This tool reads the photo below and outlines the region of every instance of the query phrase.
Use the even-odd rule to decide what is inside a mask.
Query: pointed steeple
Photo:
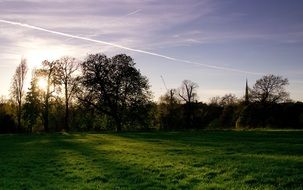
[[[249,92],[248,81],[246,77],[246,81],[245,94],[245,103],[248,104],[249,102]]]

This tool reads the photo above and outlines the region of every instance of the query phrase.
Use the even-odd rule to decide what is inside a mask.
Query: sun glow
[[[23,55],[27,60],[28,65],[30,68],[41,67],[41,63],[45,60],[54,61],[65,55],[70,55],[71,53],[71,47],[64,45],[58,45],[60,44],[53,42],[55,41],[50,41],[38,39],[30,41],[22,42],[22,46],[27,47],[27,49],[24,53]]]
[[[46,79],[42,78],[41,77],[38,81],[38,85],[39,89],[43,90],[44,92],[47,88],[47,83]]]
[[[40,67],[42,62],[42,61],[47,60],[52,61],[60,58],[61,54],[55,50],[51,50],[46,51],[42,50],[37,50],[35,51],[31,51],[26,54],[27,59],[28,63],[31,67]]]

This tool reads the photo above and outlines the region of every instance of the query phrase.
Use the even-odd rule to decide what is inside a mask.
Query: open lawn
[[[202,131],[200,132],[165,132],[105,134],[57,134],[35,135],[0,135],[0,189],[143,189],[286,189],[303,189],[303,131],[221,131],[217,132]]]

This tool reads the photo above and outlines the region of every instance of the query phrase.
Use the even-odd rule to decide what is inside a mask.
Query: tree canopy
[[[40,68],[34,70],[30,86],[23,103],[25,74],[27,70],[26,61],[22,60],[15,73],[12,83],[12,100],[0,99],[0,133],[7,133],[21,131],[35,132],[40,131],[50,132],[55,131],[67,131],[140,130],[161,129],[165,130],[212,129],[251,128],[262,127],[303,128],[303,104],[288,101],[289,95],[286,89],[289,80],[281,76],[267,75],[257,80],[254,86],[250,89],[246,81],[246,87],[243,91],[244,97],[238,98],[235,94],[229,93],[211,98],[208,104],[198,100],[197,90],[198,84],[189,80],[183,80],[179,88],[167,89],[166,93],[160,97],[159,102],[153,102],[148,79],[141,74],[134,61],[129,55],[119,54],[112,57],[100,53],[88,55],[83,61],[70,57],[63,57],[57,60],[47,60],[43,61]]]
[[[261,78],[257,80],[251,91],[251,96],[254,101],[257,101],[263,103],[277,103],[286,101],[289,97],[289,93],[287,92],[285,88],[289,83],[287,78],[283,78],[282,76],[278,76],[270,74],[271,75],[266,75]]]
[[[146,104],[149,102],[151,94],[150,94],[148,81],[146,77],[142,76],[139,70],[135,68],[135,64],[132,58],[124,54],[117,55],[111,58],[109,58],[103,54],[94,54],[88,56],[85,61],[81,64],[82,68],[82,83],[84,88],[82,92],[84,96],[80,99],[97,109],[99,111],[111,117],[115,123],[117,131],[122,131],[122,125],[125,125],[129,119],[136,119],[128,117],[126,113],[129,111],[133,111],[142,105]]]

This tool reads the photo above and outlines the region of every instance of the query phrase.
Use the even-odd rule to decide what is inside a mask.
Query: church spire
[[[245,94],[245,103],[248,104],[249,102],[249,92],[248,81],[246,77],[246,81]]]

